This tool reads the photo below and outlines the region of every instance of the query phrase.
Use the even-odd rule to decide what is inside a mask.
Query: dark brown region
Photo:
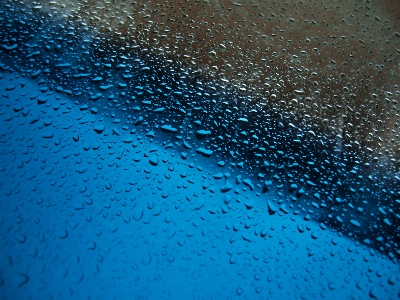
[[[400,92],[397,76],[400,32],[398,25],[400,4],[387,1],[376,2],[364,1],[242,1],[197,1],[193,2],[169,1],[160,3],[156,1],[139,1],[135,2],[117,1],[110,2],[91,0],[71,11],[71,15],[107,35],[113,43],[121,45],[134,44],[184,64],[188,70],[194,72],[201,70],[202,78],[243,94],[251,95],[251,104],[263,103],[262,109],[267,111],[274,107],[286,112],[291,112],[299,123],[307,122],[313,124],[313,130],[333,133],[337,138],[339,147],[346,145],[347,149],[363,152],[369,160],[378,155],[387,157],[391,165],[398,165],[399,151],[398,121],[399,117],[398,98]],[[300,89],[303,93],[294,93]]]

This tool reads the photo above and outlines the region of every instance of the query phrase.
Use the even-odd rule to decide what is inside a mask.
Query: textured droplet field
[[[19,3],[5,0],[0,6],[0,218],[0,293],[4,299],[335,299],[397,299],[399,295],[399,232],[400,206],[398,159],[398,88],[395,74],[378,71],[397,67],[399,33],[395,22],[383,17],[378,8],[366,2],[348,13],[338,37],[328,33],[340,25],[329,25],[327,16],[336,10],[344,14],[344,7],[326,6],[329,13],[313,18],[294,16],[308,9],[303,7],[293,11],[274,2],[254,4],[244,2],[215,4],[207,1],[188,4],[87,1]],[[299,22],[305,32],[304,43],[312,45],[314,54],[309,55],[288,40],[297,39]],[[285,23],[264,35],[254,16],[272,24]],[[376,25],[368,38],[366,31],[353,31],[350,21],[359,26]],[[366,63],[358,53],[374,53],[380,54]],[[360,10],[367,19],[366,24],[357,23]],[[376,30],[384,40],[375,45]]]

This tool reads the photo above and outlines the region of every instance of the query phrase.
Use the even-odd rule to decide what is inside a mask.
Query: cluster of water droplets
[[[351,12],[337,24],[326,23],[338,7],[319,8],[327,11],[321,20],[314,20],[314,14],[299,16],[308,9],[301,1],[293,11],[287,5],[238,3],[212,4],[207,1],[192,4],[85,1],[81,3],[39,1],[31,5],[6,1],[1,6],[1,53],[3,80],[9,80],[4,89],[4,121],[12,124],[21,116],[40,133],[18,140],[32,154],[28,159],[18,158],[20,170],[33,159],[45,174],[51,175],[57,163],[35,156],[30,145],[34,138],[45,149],[60,155],[72,172],[59,170],[50,196],[29,198],[38,205],[57,206],[52,197],[61,197],[76,214],[90,222],[97,216],[119,220],[106,226],[109,233],[116,233],[123,224],[138,222],[140,227],[152,224],[151,236],[162,230],[168,238],[177,240],[170,250],[156,251],[166,265],[172,264],[179,249],[189,243],[191,249],[197,248],[194,236],[208,236],[207,222],[214,216],[224,219],[223,227],[233,235],[215,231],[215,235],[225,235],[230,244],[241,243],[235,250],[228,249],[229,265],[237,264],[238,256],[247,251],[244,267],[252,266],[251,260],[259,262],[261,255],[249,249],[248,243],[274,238],[275,226],[264,222],[264,216],[271,215],[292,223],[282,225],[282,233],[288,228],[297,234],[309,231],[311,240],[318,240],[328,228],[337,236],[326,240],[335,247],[343,234],[369,247],[360,260],[367,262],[380,251],[396,263],[399,254],[399,224],[398,119],[396,74],[382,74],[396,67],[399,34],[378,16],[370,15],[379,26],[370,30],[378,31],[390,46],[379,52],[386,64],[377,64],[381,58],[375,58],[375,45],[366,31],[354,34],[339,32],[353,30],[349,24],[362,18]],[[168,212],[173,206],[175,210],[192,212],[194,230],[183,230],[180,222],[190,222],[190,216],[178,221]],[[37,81],[38,90],[30,93],[22,92],[11,105],[13,93],[25,88],[32,79]],[[199,187],[198,191],[188,196],[169,188],[171,178],[179,191]],[[16,188],[1,186],[9,198],[22,191],[17,181]],[[13,155],[8,138],[4,136],[2,154]],[[141,265],[150,266],[154,254],[142,253]],[[263,263],[280,259],[280,253],[271,256],[266,248]],[[32,181],[36,179],[34,167],[21,175]],[[318,28],[327,28],[337,34],[318,36]],[[72,229],[62,229],[56,236],[66,240]],[[223,247],[210,239],[216,258]],[[103,183],[92,190],[91,178],[100,177]],[[383,286],[389,291],[396,280],[391,276]],[[263,267],[257,266],[254,283],[260,280]],[[95,250],[98,244],[89,239],[86,249]],[[307,245],[307,257],[312,260],[316,253]],[[106,202],[90,210],[97,197]],[[11,176],[4,161],[1,172],[7,177]],[[24,244],[28,234],[17,235],[20,244]],[[354,9],[359,11],[370,10],[368,3]],[[21,104],[22,100],[37,105],[37,109]],[[40,179],[29,190],[36,192],[40,185]],[[313,230],[308,221],[316,221],[318,230]],[[86,184],[73,182],[78,174]],[[374,63],[363,64],[367,54]],[[219,203],[209,202],[214,197],[224,199]],[[258,293],[264,289],[262,284],[253,288]],[[26,278],[22,275],[19,285],[24,286]],[[237,287],[236,294],[241,296],[243,287]],[[76,194],[84,196],[72,204]],[[368,291],[374,298],[377,292],[372,288]],[[301,28],[308,28],[304,35],[299,35]],[[334,291],[336,286],[329,282],[329,290]],[[161,203],[151,199],[159,194]],[[350,254],[355,251],[350,245],[346,250]],[[206,260],[200,259],[199,266],[206,265]],[[11,125],[6,136],[13,136]],[[82,273],[72,279],[79,282]],[[140,175],[131,176],[132,168]],[[174,223],[178,228],[172,230],[169,226]],[[134,211],[127,214],[126,205]],[[247,272],[237,270],[240,277]],[[133,229],[132,236],[141,235]],[[123,179],[113,182],[115,176]]]

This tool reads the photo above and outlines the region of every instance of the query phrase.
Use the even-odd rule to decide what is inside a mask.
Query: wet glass
[[[399,4],[389,1],[104,1],[5,1],[0,2],[0,117],[1,121],[0,202],[1,245],[0,292],[7,299],[244,299],[309,298],[394,299],[399,297],[400,153],[398,60],[400,51]]]

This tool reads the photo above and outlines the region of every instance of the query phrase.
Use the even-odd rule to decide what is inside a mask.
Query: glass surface
[[[0,4],[0,230],[1,234],[0,293],[2,299],[308,299],[396,299],[400,297],[399,270],[400,182],[399,97],[398,60],[400,52],[399,3],[389,1],[102,1],[16,1],[2,0]]]

